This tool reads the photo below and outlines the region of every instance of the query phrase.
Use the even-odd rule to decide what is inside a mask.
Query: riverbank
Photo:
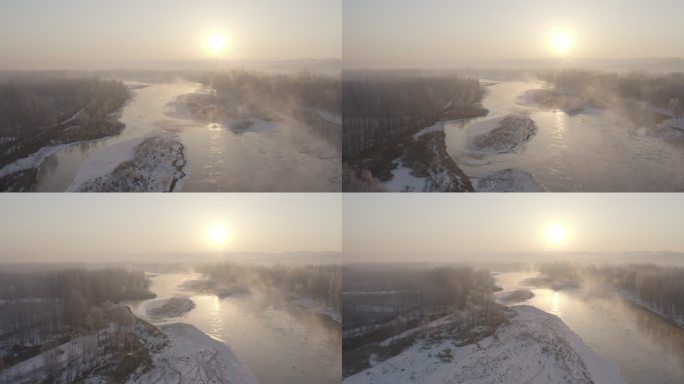
[[[122,115],[127,102],[124,102],[118,109],[108,114],[96,132],[82,129],[80,126],[64,126],[60,138],[53,140],[46,146],[26,157],[15,161],[6,165],[0,169],[0,191],[15,192],[25,192],[34,190],[37,182],[37,174],[38,170],[46,159],[67,147],[73,145],[94,142],[105,138],[119,135],[125,129],[125,125],[119,121]]]
[[[162,382],[170,382],[192,384],[204,384],[208,383],[225,384],[256,384],[256,380],[248,370],[241,363],[228,345],[210,337],[191,325],[178,323],[160,326],[159,330],[167,337],[167,345],[151,355],[151,367],[145,371],[128,380],[127,384],[142,384]]]
[[[474,189],[469,179],[446,152],[445,135],[441,129],[433,126],[420,132],[413,137],[409,137],[402,147],[403,153],[392,162],[394,168],[390,172],[390,179],[382,184],[385,190],[393,192],[472,192]]]
[[[625,300],[633,304],[645,309],[654,314],[668,321],[673,323],[678,326],[684,328],[684,317],[676,317],[669,314],[635,295],[627,291],[623,290],[619,290],[618,292],[621,297]]]
[[[133,147],[130,158],[121,162],[109,173],[103,176],[89,178],[90,172],[86,169],[81,171],[73,184],[69,187],[69,191],[82,192],[172,192],[180,189],[182,180],[187,176],[183,170],[187,163],[184,151],[184,145],[172,136],[161,135],[147,137]],[[121,148],[117,151],[112,152],[115,157],[119,157],[124,149]],[[93,173],[101,171],[101,167],[92,169]],[[105,157],[101,156],[100,161],[106,161]]]
[[[81,333],[52,347],[44,348],[36,355],[0,371],[0,384],[26,384],[47,381],[57,384],[64,384],[80,381],[88,383],[117,383],[140,384],[163,382],[173,382],[191,384],[205,384],[209,382],[219,384],[255,384],[256,380],[249,371],[239,360],[228,345],[205,334],[192,325],[179,323],[155,326],[133,315],[127,307],[121,307],[130,317],[130,324],[122,323],[117,327]]]
[[[505,312],[508,323],[500,326],[493,335],[485,337],[474,343],[463,344],[449,337],[439,340],[421,339],[409,348],[394,357],[377,363],[370,368],[344,379],[345,384],[374,383],[442,383],[446,382],[469,383],[488,383],[497,382],[517,384],[530,383],[625,383],[617,368],[596,354],[571,330],[557,317],[530,306],[514,306]]]

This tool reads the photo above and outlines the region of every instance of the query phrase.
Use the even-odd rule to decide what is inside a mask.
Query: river
[[[132,97],[125,106],[120,121],[127,125],[120,135],[86,143],[76,143],[68,146],[46,159],[39,167],[36,191],[66,191],[75,180],[82,179],[84,174],[89,177],[107,174],[117,165],[130,158],[131,149],[146,137],[152,135],[173,135],[184,144],[188,163],[183,170],[187,175],[181,183],[182,191],[242,191],[339,191],[341,183],[341,154],[333,144],[314,135],[303,124],[290,119],[271,124],[271,129],[249,131],[238,133],[216,124],[208,124],[181,117],[170,112],[169,104],[181,95],[207,91],[200,84],[181,81],[175,83],[149,84],[131,88]]]
[[[488,116],[464,121],[444,121],[447,150],[450,155],[469,177],[475,177],[490,172],[510,168],[516,168],[532,174],[551,191],[684,191],[684,137],[675,135],[669,138],[653,133],[653,127],[640,127],[630,123],[615,111],[590,108],[579,114],[571,115],[561,111],[547,110],[519,104],[518,97],[529,90],[548,88],[548,84],[540,81],[506,81],[488,85],[483,105],[490,111]],[[470,127],[474,122],[506,115],[511,113],[524,113],[534,120],[539,128],[538,133],[515,153],[487,155],[471,153],[466,146]]]
[[[654,314],[617,296],[605,293],[600,295],[583,293],[576,289],[556,291],[545,289],[530,289],[536,296],[525,303],[560,317],[594,351],[617,366],[625,380],[632,384],[649,383],[672,384],[681,383],[684,378],[684,330]],[[516,289],[529,289],[521,284],[524,279],[538,275],[532,272],[505,272],[495,276],[498,285],[506,291]]]
[[[195,308],[181,317],[164,320],[150,318],[144,309],[149,300],[131,303],[131,309],[139,316],[155,324],[164,324],[180,322],[193,325],[205,333],[228,344],[261,384],[276,384],[293,383],[312,384],[339,383],[341,379],[341,333],[339,324],[324,316],[283,304],[278,304],[250,295],[240,295],[224,298],[213,295],[196,293],[180,290],[179,285],[186,281],[200,278],[198,274],[170,273],[152,277],[151,290],[159,296],[154,300],[178,296],[189,296],[196,304]]]

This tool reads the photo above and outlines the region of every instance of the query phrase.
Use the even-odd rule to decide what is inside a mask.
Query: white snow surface
[[[91,157],[80,165],[78,173],[74,181],[69,187],[68,191],[124,191],[147,192],[167,192],[174,178],[178,180],[174,190],[179,191],[182,187],[184,179],[176,167],[175,162],[182,167],[186,166],[187,158],[181,159],[180,157],[183,146],[174,135],[169,133],[133,139],[118,144],[105,147],[95,156]],[[127,162],[131,165],[128,169],[117,172],[119,166]]]
[[[206,335],[192,325],[179,323],[161,326],[160,328],[169,338],[169,344],[152,357],[154,368],[142,375],[128,381],[128,384],[166,383],[185,384],[256,384],[256,380],[238,359],[229,346]]]
[[[506,169],[498,171],[492,172],[472,177],[471,180],[477,192],[545,192],[549,190],[537,179],[530,173],[517,169]]]
[[[382,362],[377,362],[373,367],[344,379],[345,384],[372,383],[402,384],[407,383],[457,383],[482,384],[489,383],[528,384],[593,383],[598,384],[625,383],[617,368],[594,352],[571,330],[557,317],[530,306],[523,305],[510,308],[515,312],[510,316],[510,323],[499,328],[495,335],[486,338],[475,344],[457,347],[449,339],[430,345],[419,342],[396,356]],[[451,356],[450,361],[445,361],[436,356],[449,348]]]
[[[392,171],[393,176],[391,180],[382,183],[383,187],[388,191],[395,192],[418,191],[422,191],[426,188],[427,182],[427,178],[417,177],[411,174],[412,170],[409,168],[399,164],[397,168]]]
[[[506,153],[514,151],[520,146],[530,140],[537,133],[537,127],[533,120],[523,115],[511,114],[505,116],[474,123],[469,129],[468,147],[471,152],[484,154],[493,153]]]

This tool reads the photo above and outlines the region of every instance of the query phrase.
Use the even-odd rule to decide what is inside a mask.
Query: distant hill
[[[275,61],[261,60],[190,60],[158,61],[138,62],[121,65],[113,69],[120,70],[152,70],[175,71],[213,71],[219,69],[242,69],[252,71],[275,73],[287,73],[300,72],[306,70],[327,74],[338,74],[341,70],[341,60],[337,59],[297,59],[295,60],[279,60]]]
[[[671,57],[673,58],[647,58],[613,59],[588,58],[571,60],[553,58],[521,60],[474,60],[446,63],[438,67],[426,68],[399,67],[395,68],[345,68],[345,73],[349,74],[360,73],[380,73],[389,70],[405,75],[421,75],[437,73],[490,71],[521,71],[546,70],[580,68],[590,70],[599,70],[613,72],[641,71],[648,72],[673,72],[684,71],[684,58]]]

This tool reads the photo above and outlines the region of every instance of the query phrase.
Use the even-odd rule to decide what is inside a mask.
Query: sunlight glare
[[[562,243],[566,240],[567,236],[567,231],[564,225],[558,224],[553,224],[548,227],[546,232],[547,238],[551,243],[557,245]]]
[[[574,44],[574,40],[572,35],[568,32],[563,31],[553,33],[551,39],[551,47],[554,52],[559,55],[564,56],[568,54],[572,48]]]
[[[228,231],[223,225],[218,224],[211,226],[207,234],[210,242],[214,245],[223,245],[228,239]]]
[[[226,50],[226,46],[227,44],[226,39],[223,34],[217,33],[211,33],[206,40],[206,48],[209,53],[213,55],[218,55],[223,54]]]

